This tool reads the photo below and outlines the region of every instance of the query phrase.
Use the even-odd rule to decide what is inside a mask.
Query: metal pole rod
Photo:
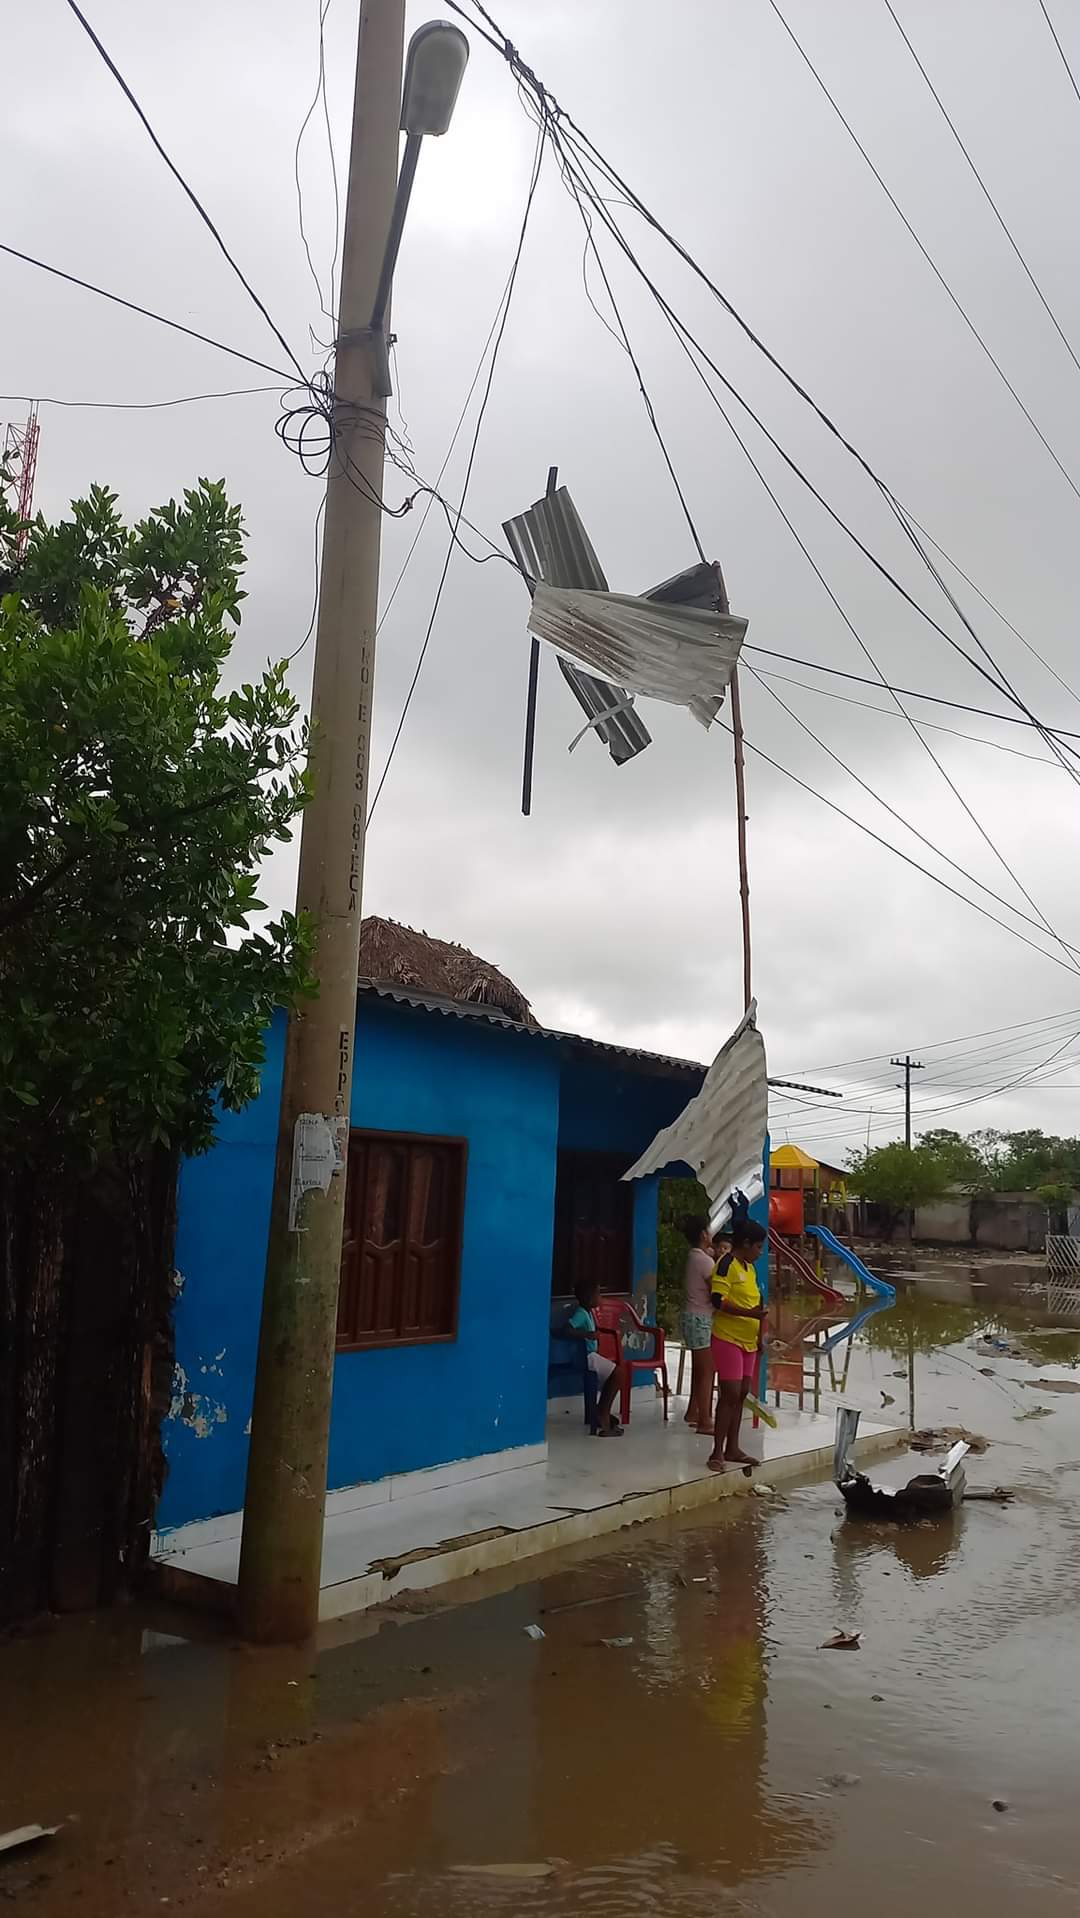
[[[538,679],[541,649],[539,640],[534,636],[531,643],[525,726],[521,809],[524,816],[530,816],[531,805]],[[558,466],[550,466],[548,476],[546,490],[549,497],[557,490]]]
[[[240,1624],[245,1637],[265,1642],[299,1641],[317,1622],[351,1093],[362,888],[367,813],[384,460],[385,402],[376,396],[370,321],[390,227],[397,180],[405,0],[364,0],[360,18],[335,371],[335,441],[328,479],[312,697],[311,800],[303,818],[297,904],[316,920],[319,996],[306,1011],[289,1019],[253,1411],[239,1577]],[[340,1170],[329,1172],[335,1146]]]
[[[737,668],[732,671],[730,685],[737,822],[739,879],[742,928],[744,1010],[750,1006],[752,995],[751,943],[744,756],[742,717]]]

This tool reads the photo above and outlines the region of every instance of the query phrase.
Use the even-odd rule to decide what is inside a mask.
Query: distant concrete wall
[[[916,1209],[913,1235],[916,1241],[928,1241],[940,1244],[972,1244],[971,1202],[967,1196],[947,1197]]]
[[[1046,1208],[1042,1202],[1029,1194],[1000,1193],[973,1198],[962,1194],[955,1194],[916,1209],[913,1235],[916,1242],[968,1245],[989,1249],[1028,1252],[1042,1251],[1045,1242]]]

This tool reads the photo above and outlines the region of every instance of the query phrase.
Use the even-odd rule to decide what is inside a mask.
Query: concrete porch
[[[491,1461],[473,1460],[409,1476],[420,1483],[382,1481],[330,1494],[327,1505],[320,1621],[338,1619],[394,1599],[646,1521],[749,1492],[749,1481],[740,1471],[717,1476],[705,1468],[709,1442],[691,1433],[682,1420],[686,1402],[672,1398],[670,1423],[665,1427],[660,1401],[644,1391],[636,1393],[632,1421],[621,1439],[597,1440],[584,1430],[580,1400],[554,1401],[549,1408],[547,1448],[527,1448],[520,1463],[511,1452]],[[834,1410],[817,1413],[780,1409],[778,1430],[744,1428],[744,1444],[763,1459],[762,1479],[773,1485],[812,1475],[832,1464]],[[161,1535],[155,1543],[155,1564],[220,1584],[219,1607],[228,1610],[239,1564],[240,1512]],[[862,1459],[894,1448],[904,1436],[896,1427],[864,1419],[856,1454]],[[206,1586],[203,1600],[216,1597]]]

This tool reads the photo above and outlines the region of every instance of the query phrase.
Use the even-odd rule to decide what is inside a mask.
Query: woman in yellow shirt
[[[718,1385],[713,1451],[706,1463],[712,1471],[724,1471],[729,1464],[744,1466],[758,1463],[739,1448],[739,1435],[745,1400],[757,1372],[766,1308],[763,1302],[754,1266],[767,1236],[764,1226],[748,1219],[736,1222],[732,1230],[732,1254],[719,1262],[712,1280],[711,1293],[714,1308],[711,1347]]]

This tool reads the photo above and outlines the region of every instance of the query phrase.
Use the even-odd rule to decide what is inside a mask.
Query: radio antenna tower
[[[22,558],[29,540],[40,432],[37,400],[31,402],[27,419],[21,423],[8,423],[4,428],[3,447],[0,456],[0,484],[14,506],[20,523],[15,545],[16,558]]]

